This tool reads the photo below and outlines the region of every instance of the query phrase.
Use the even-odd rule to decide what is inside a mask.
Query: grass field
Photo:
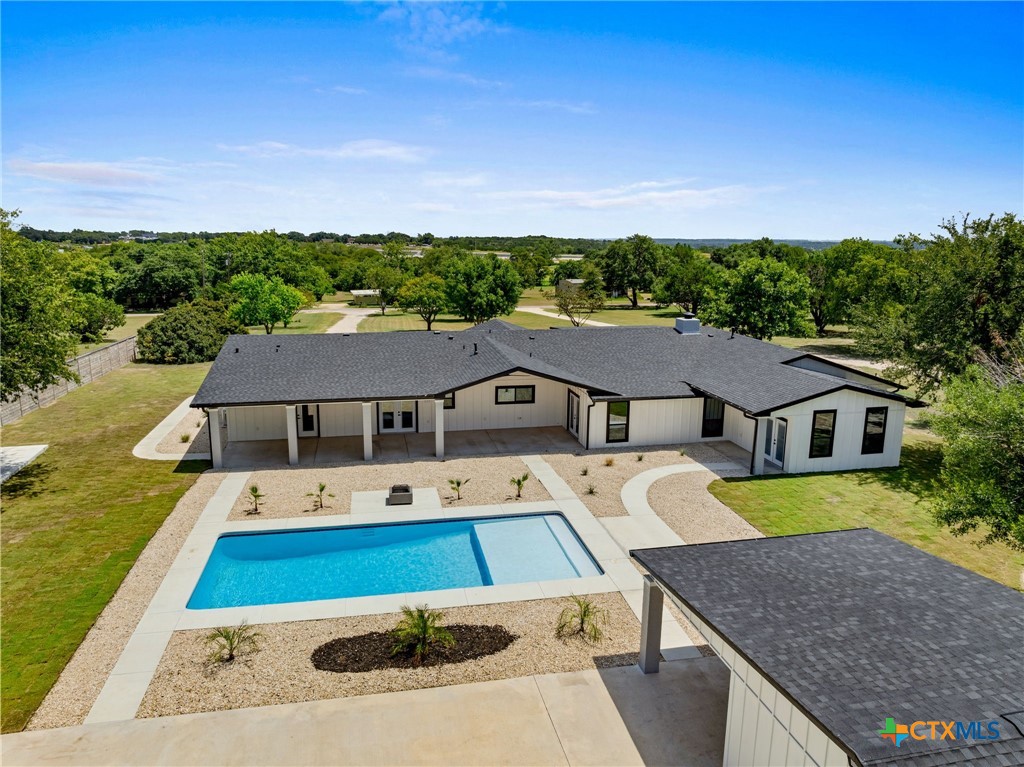
[[[604,309],[593,314],[589,319],[619,325],[637,326],[644,325],[674,326],[675,319],[681,315],[675,307],[660,307],[642,306],[636,309],[628,308],[628,302],[625,307],[619,306]]]
[[[796,534],[859,527],[870,527],[1014,588],[1021,589],[1024,554],[1016,553],[1002,545],[980,547],[975,544],[981,536],[956,537],[936,525],[931,516],[929,498],[934,493],[941,463],[941,451],[938,439],[908,432],[905,438],[901,467],[868,471],[726,479],[713,482],[708,488],[714,495],[765,534],[771,536]]]
[[[416,330],[426,330],[426,325],[417,314],[394,312],[390,310],[386,316],[370,315],[359,324],[359,332],[374,332]],[[546,329],[550,327],[571,327],[571,322],[518,311],[510,315],[497,318],[530,329]],[[471,324],[459,318],[449,315],[443,315],[434,321],[432,329],[441,332],[467,329]]]
[[[312,313],[297,313],[294,320],[285,328],[279,324],[273,328],[273,335],[298,334],[316,334],[323,333],[345,316],[339,312],[320,312]],[[264,334],[266,330],[261,326],[249,327],[250,334]]]
[[[52,406],[32,413],[1,431],[4,445],[47,443],[49,447],[37,460],[2,485],[2,635],[0,700],[3,732],[22,730],[150,538],[208,463],[149,461],[134,458],[130,450],[171,410],[197,389],[210,364],[182,366],[129,365],[72,392]]]
[[[112,330],[107,333],[103,341],[95,343],[83,344],[79,344],[77,354],[79,355],[99,349],[112,343],[126,339],[137,334],[138,330],[156,317],[150,316],[129,315],[126,315],[126,322],[124,326]]]

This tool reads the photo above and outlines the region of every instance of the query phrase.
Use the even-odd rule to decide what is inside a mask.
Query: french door
[[[788,426],[785,419],[768,419],[766,429],[764,443],[764,451],[766,459],[780,466],[784,464]]]
[[[568,390],[567,413],[567,430],[574,436],[579,438],[579,428],[580,398],[576,393]]]
[[[378,427],[380,433],[394,433],[416,431],[416,401],[384,401],[379,403],[379,422]]]
[[[298,407],[296,415],[298,424],[297,429],[297,434],[301,437],[318,436],[318,406],[305,404]]]

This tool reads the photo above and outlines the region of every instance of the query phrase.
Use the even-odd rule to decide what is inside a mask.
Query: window
[[[527,385],[525,386],[500,386],[495,388],[495,404],[529,404],[535,402],[535,385]]]
[[[630,405],[629,401],[616,401],[608,403],[607,432],[607,436],[606,441],[610,443],[615,442],[627,442],[629,438],[628,434],[629,416]]]
[[[823,411],[814,411],[812,421],[812,430],[809,457],[816,458],[831,457],[833,450],[836,410],[825,410]]]
[[[444,402],[443,409],[455,409],[455,396],[454,392],[449,392],[444,395]]]
[[[862,454],[879,454],[884,452],[885,433],[888,407],[873,407],[866,409],[862,446]]]
[[[706,397],[703,404],[703,417],[701,438],[722,437],[724,429],[724,402],[718,399]]]

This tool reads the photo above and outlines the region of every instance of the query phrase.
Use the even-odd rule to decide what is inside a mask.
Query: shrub
[[[588,476],[589,472],[589,468],[587,467],[583,467],[580,472],[580,476]]]
[[[416,663],[420,663],[434,645],[453,647],[456,642],[450,631],[440,624],[444,614],[439,611],[429,610],[426,604],[412,608],[407,605],[402,607],[403,618],[400,620],[391,634],[395,642],[392,649],[392,656],[404,652],[412,652]]]
[[[192,303],[182,304],[172,308],[140,329],[137,335],[137,354],[140,361],[164,364],[189,364],[214,360],[230,334],[247,334],[247,329],[229,317],[225,305],[216,301],[199,300]]]
[[[238,654],[248,651],[254,652],[258,650],[258,640],[262,636],[244,621],[236,627],[223,627],[215,629],[205,637],[206,644],[214,646],[208,658],[213,662],[232,662]]]
[[[457,500],[461,500],[461,488],[471,480],[467,478],[468,479],[449,479],[448,482],[451,488],[455,491],[457,496]]]
[[[642,462],[644,459],[644,454],[640,453],[642,454],[637,454],[636,459],[637,462]]]
[[[520,477],[513,477],[509,483],[517,487],[516,498],[521,498],[522,489],[529,477],[529,473],[525,473]]]
[[[589,484],[586,489],[585,494],[590,495],[597,495],[597,490],[593,484]]]
[[[246,514],[260,514],[259,503],[266,496],[260,492],[257,485],[252,485],[248,490],[249,499],[252,504],[251,509],[247,510]]]
[[[604,462],[606,467],[610,467],[614,465],[615,461],[614,457],[607,457]]]
[[[565,639],[578,636],[584,641],[593,644],[602,641],[604,633],[599,624],[608,622],[608,616],[607,611],[595,605],[593,601],[585,597],[573,595],[569,597],[571,604],[563,609],[556,624],[556,638]]]
[[[191,438],[189,434],[185,433],[184,433],[180,435],[180,442],[182,443],[186,443],[190,442]]]

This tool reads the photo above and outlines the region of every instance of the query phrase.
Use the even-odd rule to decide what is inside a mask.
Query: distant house
[[[906,398],[898,394],[898,384],[807,354],[702,325],[696,318],[680,318],[674,327],[620,327],[577,329],[527,330],[495,319],[464,331],[302,336],[233,336],[228,339],[191,404],[210,410],[213,425],[227,412],[228,440],[288,440],[290,456],[297,456],[297,440],[304,437],[363,436],[364,458],[372,458],[372,436],[391,433],[434,432],[437,456],[444,456],[444,432],[562,426],[585,448],[632,447],[727,439],[750,453],[751,473],[761,474],[767,462],[786,472],[830,471],[899,465]],[[212,429],[214,462],[220,462],[220,429]]]
[[[351,305],[360,306],[376,305],[378,300],[379,293],[379,289],[356,289],[350,291],[352,297]]]
[[[559,281],[556,286],[556,293],[561,294],[571,290],[577,290],[586,282],[582,279],[574,278],[567,278]]]

